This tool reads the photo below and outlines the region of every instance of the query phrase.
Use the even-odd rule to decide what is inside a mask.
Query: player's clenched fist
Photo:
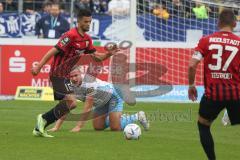
[[[112,54],[116,54],[115,53],[120,51],[119,46],[118,48],[117,44],[113,43],[109,42],[111,43],[106,44],[104,48],[105,48],[105,50]]]
[[[34,66],[36,67],[32,67],[31,72],[33,76],[39,75],[37,74],[39,73],[41,68],[38,66]]]
[[[196,87],[194,86],[190,86],[188,90],[188,96],[190,100],[195,101],[197,100],[197,95],[198,97]]]

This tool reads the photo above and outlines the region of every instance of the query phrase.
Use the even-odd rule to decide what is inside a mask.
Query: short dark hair
[[[59,3],[51,3],[51,6],[58,6],[59,8],[60,10],[61,8],[61,7]]]
[[[51,6],[52,4],[53,3],[46,1],[48,2],[44,2],[42,6],[42,8],[46,7],[47,6]]]
[[[218,22],[219,27],[230,26],[234,27],[233,26],[236,20],[236,17],[233,10],[228,8],[227,9],[223,9],[219,15]]]
[[[88,9],[80,9],[79,11],[78,9],[77,18],[77,19],[81,19],[83,17],[91,17],[92,15],[91,11]]]

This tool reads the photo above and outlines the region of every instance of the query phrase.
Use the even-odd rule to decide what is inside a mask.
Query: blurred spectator
[[[167,10],[165,6],[163,4],[159,4],[159,5],[154,6],[152,13],[156,16],[163,19],[167,20],[168,19],[170,15]]]
[[[125,16],[123,15],[128,15],[130,11],[130,1],[128,0],[111,0],[108,5],[108,13],[111,15],[120,15]]]
[[[184,8],[182,2],[179,0],[172,0],[172,2],[169,6],[168,9],[169,7],[169,11],[171,15],[171,16],[182,17],[184,17]]]
[[[4,3],[0,2],[0,14],[4,12],[4,9],[3,4]]]
[[[67,14],[64,12],[70,12],[70,8],[71,0],[46,0],[43,2],[48,3],[53,3],[61,5],[60,6],[60,12],[63,14]]]
[[[23,11],[30,14],[34,14],[35,12],[35,2],[32,1],[34,0],[24,0],[23,3],[24,1],[23,6]]]
[[[98,14],[101,13],[106,13],[108,10],[108,0],[92,0],[93,10],[93,12]]]
[[[93,6],[92,1],[88,0],[76,0],[74,5],[75,11],[76,14],[78,10],[83,9],[87,9],[93,11],[93,7],[92,9]]]
[[[42,8],[42,12],[43,16],[46,15],[50,14],[51,8],[52,3],[47,1],[43,3]]]
[[[210,12],[208,13],[209,17],[216,18],[217,18],[220,12],[221,8],[222,8],[224,7],[214,4],[209,4]]]
[[[193,10],[192,9],[194,5],[195,7],[195,3],[192,1],[186,0],[182,0],[182,2],[184,6],[184,14],[186,18],[190,18],[195,17],[193,13]]]
[[[68,22],[65,18],[60,15],[60,8],[59,4],[52,4],[50,12],[50,15],[47,15],[41,18],[36,24],[35,31],[36,29],[36,35],[41,38],[58,38],[64,33],[70,29],[70,26]]]
[[[197,1],[196,2],[196,7],[193,8],[193,10],[194,14],[197,19],[208,19],[208,13],[210,10],[211,9],[207,7],[203,4]]]
[[[6,12],[14,12],[18,11],[17,2],[16,2],[12,0],[6,0],[4,4],[3,2],[4,6],[5,13]]]

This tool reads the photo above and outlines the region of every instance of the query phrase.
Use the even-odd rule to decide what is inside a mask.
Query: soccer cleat
[[[144,111],[139,111],[138,114],[138,119],[140,123],[143,127],[145,131],[149,130],[150,125],[148,120],[146,116]]]
[[[34,127],[32,134],[37,137],[40,137],[41,136],[41,132],[40,132],[35,128]]]
[[[34,136],[38,137],[42,137],[51,138],[55,136],[50,135],[46,132],[42,133],[35,128],[34,128],[33,132],[32,132]]]
[[[50,135],[46,132],[45,132],[41,134],[42,137],[51,138],[55,137],[51,135]]]
[[[35,136],[41,137],[45,137],[49,138],[54,137],[54,136],[48,134],[45,130],[46,121],[42,118],[42,114],[39,114],[37,117],[37,125],[35,129],[34,127],[33,134]]]
[[[45,133],[45,129],[46,121],[42,118],[42,114],[39,114],[37,117],[37,127],[39,131],[39,132],[44,133]]]

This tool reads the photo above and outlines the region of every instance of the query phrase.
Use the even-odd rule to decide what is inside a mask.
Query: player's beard
[[[88,32],[89,30],[89,26],[88,28],[86,27],[87,28],[82,28],[82,29],[84,32]]]

